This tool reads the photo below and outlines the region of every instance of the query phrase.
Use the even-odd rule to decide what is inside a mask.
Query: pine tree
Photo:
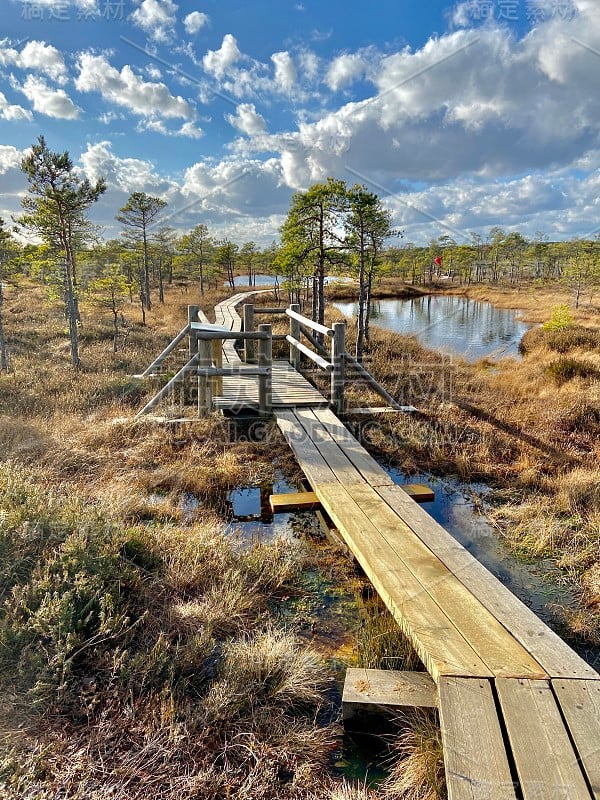
[[[141,243],[143,256],[143,280],[142,299],[145,309],[151,310],[149,259],[149,228],[160,212],[168,204],[163,200],[149,195],[144,192],[134,192],[130,196],[115,218],[124,225],[127,231],[127,235],[133,242]]]
[[[77,241],[90,226],[85,213],[106,190],[105,180],[101,178],[93,185],[87,178],[81,179],[74,170],[73,163],[67,151],[61,153],[49,151],[43,136],[39,136],[37,144],[32,145],[31,152],[20,162],[29,184],[29,193],[21,200],[25,212],[17,220],[18,224],[40,236],[42,240],[54,248],[63,258],[62,284],[66,318],[68,322],[72,362],[75,367],[80,365],[78,334],[79,312],[75,253]]]

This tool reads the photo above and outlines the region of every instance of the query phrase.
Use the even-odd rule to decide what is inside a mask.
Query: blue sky
[[[1,0],[3,13],[0,31],[0,216],[15,214],[26,186],[17,164],[29,145],[43,132],[52,150],[68,149],[79,168],[93,179],[103,174],[110,188],[93,212],[108,237],[118,233],[114,216],[131,191],[145,191],[168,200],[168,223],[183,231],[203,221],[214,235],[266,244],[276,237],[293,193],[331,175],[367,185],[384,199],[407,240],[421,243],[446,233],[464,242],[472,231],[487,232],[494,224],[532,236],[539,230],[556,239],[588,235],[600,229],[600,103],[600,7],[597,0],[468,0],[455,3],[410,0],[318,3],[314,0],[245,2],[177,0]]]

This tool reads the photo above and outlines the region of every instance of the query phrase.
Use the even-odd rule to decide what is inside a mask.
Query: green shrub
[[[98,648],[126,638],[132,609],[129,602],[132,596],[136,596],[141,582],[139,574],[121,558],[122,536],[109,530],[90,533],[70,533],[60,545],[47,548],[38,554],[37,563],[26,578],[15,584],[3,605],[0,621],[0,668],[5,678],[9,676],[34,704],[48,705],[52,700],[60,701],[70,685],[73,676],[89,668],[94,672],[97,668]]]
[[[554,307],[552,311],[552,315],[550,319],[543,323],[542,327],[544,330],[551,331],[563,330],[570,327],[574,324],[574,320],[573,315],[570,309],[567,305],[563,304]]]

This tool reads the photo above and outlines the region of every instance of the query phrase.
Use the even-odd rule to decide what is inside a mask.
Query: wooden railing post
[[[198,416],[201,417],[207,416],[212,410],[212,383],[210,378],[206,375],[199,374],[197,379],[198,383]],[[212,348],[210,340],[198,339],[198,368],[208,368],[212,366]]]
[[[243,304],[243,316],[244,332],[250,332],[254,331],[254,304]],[[244,348],[245,352],[245,362],[249,363],[253,363],[255,359],[255,351],[254,340],[250,339],[246,339]]]
[[[290,344],[289,357],[290,364],[298,371],[300,368],[300,353],[297,348]],[[300,339],[300,322],[291,317],[290,318],[290,336],[299,341]],[[292,304],[288,307],[293,311],[300,313],[300,304]]]
[[[197,337],[195,333],[192,329],[192,322],[198,323],[198,318],[199,306],[195,305],[188,305],[189,351],[189,357],[190,359],[196,355],[198,351]],[[192,374],[187,371],[184,375],[182,385],[182,405],[192,402]]]
[[[216,339],[211,342],[212,348],[212,359],[216,368],[221,368],[223,365],[223,340]],[[213,394],[217,396],[222,396],[223,392],[223,376],[216,376],[213,380]]]
[[[343,412],[344,408],[345,350],[345,322],[337,322],[333,324],[334,335],[332,339],[331,354],[333,369],[331,373],[331,402],[336,412],[339,413]]]
[[[188,314],[189,336],[189,358],[192,358],[197,352],[197,338],[194,330],[192,330],[191,323],[198,323],[199,319],[198,314],[199,310],[199,306],[195,305],[188,305]]]
[[[260,339],[258,345],[258,366],[264,368],[268,368],[268,373],[264,375],[259,375],[258,379],[259,383],[259,412],[263,415],[271,415],[272,409],[272,329],[270,324],[261,324],[259,327],[259,332],[269,334],[269,338]]]

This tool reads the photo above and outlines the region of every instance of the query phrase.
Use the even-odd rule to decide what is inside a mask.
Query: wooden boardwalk
[[[317,389],[286,361],[274,361],[272,365],[272,403],[274,408],[282,408],[306,406],[328,406],[328,402]],[[258,386],[255,377],[224,377],[222,395],[213,399],[216,408],[238,410],[258,408]],[[234,331],[241,331],[242,321],[235,308],[248,294],[237,294],[215,307],[215,322]],[[223,352],[223,362],[231,365],[241,365],[242,362],[232,340],[224,341]]]
[[[274,408],[276,420],[315,494],[437,684],[449,800],[600,800],[600,676],[396,484],[325,405],[323,396],[314,390],[319,399],[305,407]],[[217,322],[235,331],[242,327],[234,307],[249,295],[239,294],[216,307]],[[231,341],[223,348],[227,360],[239,359]]]

